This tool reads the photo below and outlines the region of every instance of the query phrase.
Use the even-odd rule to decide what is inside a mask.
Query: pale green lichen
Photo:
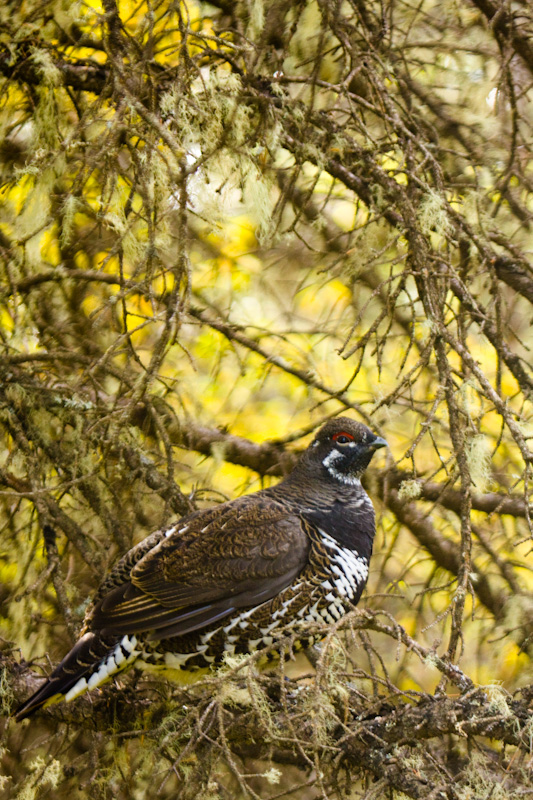
[[[472,482],[480,492],[484,492],[491,479],[491,452],[490,443],[485,435],[480,434],[476,434],[467,442],[466,449],[466,458]]]
[[[90,401],[83,400],[74,395],[70,397],[62,397],[56,394],[53,399],[55,404],[64,408],[82,411],[89,411],[95,409],[95,404]]]
[[[31,57],[43,79],[44,84],[51,87],[57,87],[62,81],[61,73],[54,63],[51,55],[47,50],[35,49]]]
[[[0,670],[0,713],[4,716],[9,716],[14,702],[14,696],[10,681],[9,680],[9,674],[6,668],[2,667]]]
[[[79,199],[73,195],[68,195],[63,205],[63,212],[61,228],[61,241],[62,245],[67,245],[72,241],[75,228],[75,220],[76,214],[81,210],[82,205]]]
[[[248,660],[249,656],[245,654],[232,654],[225,651],[222,664],[218,670],[218,675],[221,676],[228,674],[241,669]]]
[[[427,235],[434,232],[443,236],[450,232],[451,226],[447,213],[446,204],[444,198],[434,190],[430,190],[422,199],[418,212],[418,219],[422,232]]]
[[[533,753],[533,718],[530,718],[527,722],[522,729],[522,733],[521,737],[522,741],[526,741],[528,744],[528,749],[530,753]]]
[[[176,86],[174,86],[168,91],[162,94],[160,98],[159,105],[160,112],[163,118],[168,117],[176,117],[179,106],[181,96]],[[188,107],[185,103],[183,108],[187,109]]]
[[[313,740],[318,747],[326,747],[333,744],[332,733],[338,724],[338,720],[334,706],[327,693],[316,689],[302,696],[302,708],[307,724],[311,726]]]
[[[266,174],[261,172],[255,165],[251,164],[245,176],[244,191],[244,198],[250,209],[253,213],[257,222],[257,227],[256,236],[259,242],[263,244],[267,242],[271,234],[271,227],[273,204],[271,198],[273,183],[271,178]]]
[[[248,19],[247,34],[250,39],[254,39],[260,36],[264,26],[265,18],[265,12],[263,0],[248,0],[247,4],[248,8]]]
[[[509,794],[507,790],[495,777],[491,772],[487,760],[479,753],[472,753],[462,776],[461,783],[457,782],[454,786],[454,790],[459,800],[485,800],[490,797],[490,800],[509,800]]]
[[[472,377],[462,383],[457,393],[457,399],[462,411],[472,420],[474,415],[479,407],[479,388],[477,382]]]
[[[406,480],[401,483],[398,492],[398,499],[406,502],[419,498],[421,494],[421,486],[419,481],[411,479],[412,480]]]
[[[218,696],[222,704],[227,707],[247,707],[253,704],[248,689],[245,687],[240,687],[236,685],[231,681],[225,681],[222,686]]]
[[[483,687],[482,687],[488,699],[490,710],[503,717],[507,717],[513,715],[508,703],[509,696],[500,683],[494,682]]]
[[[9,403],[16,409],[20,410],[27,406],[28,400],[28,393],[24,387],[17,383],[6,384],[4,391],[4,394]]]
[[[436,654],[432,652],[428,652],[422,660],[426,666],[433,668],[438,669],[440,665],[440,658]]]
[[[28,776],[22,785],[20,790],[16,796],[16,800],[33,800],[41,794],[39,790],[43,787],[48,786],[53,790],[58,786],[63,774],[63,769],[60,762],[56,759],[52,759],[47,762],[42,756],[38,756],[30,765],[30,771],[33,775]]]
[[[261,775],[266,779],[268,783],[272,785],[276,785],[280,783],[281,779],[283,773],[278,769],[273,767]]]

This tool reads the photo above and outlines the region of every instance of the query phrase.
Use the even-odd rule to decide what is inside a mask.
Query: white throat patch
[[[344,457],[339,451],[334,449],[323,460],[323,464],[333,478],[342,483],[353,486],[360,486],[360,479],[354,475],[347,474],[343,473],[335,468],[335,462]]]

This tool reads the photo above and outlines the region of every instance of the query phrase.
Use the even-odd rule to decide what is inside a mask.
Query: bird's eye
[[[354,441],[354,437],[350,434],[345,432],[341,432],[333,435],[332,438],[333,441],[338,444],[346,444]]]

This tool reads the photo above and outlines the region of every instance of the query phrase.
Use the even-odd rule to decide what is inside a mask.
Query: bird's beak
[[[369,444],[369,448],[372,450],[376,450],[381,448],[384,447],[388,447],[388,443],[385,439],[381,437],[377,437],[373,442]]]

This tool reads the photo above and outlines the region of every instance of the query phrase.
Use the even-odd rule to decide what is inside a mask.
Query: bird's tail
[[[121,639],[108,637],[104,640],[98,633],[87,632],[82,637],[54,670],[41,687],[12,714],[16,720],[20,721],[30,716],[38,709],[62,700],[70,701],[86,690],[98,687],[114,675],[124,670],[138,657],[139,653],[136,649],[137,640],[135,636],[125,636]]]

